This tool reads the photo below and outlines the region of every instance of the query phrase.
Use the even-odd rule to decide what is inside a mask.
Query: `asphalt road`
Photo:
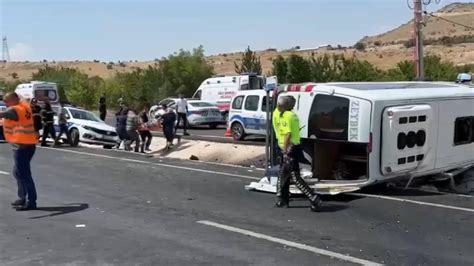
[[[228,143],[228,142],[245,144],[252,145],[265,145],[265,138],[261,136],[247,136],[245,140],[241,141],[236,141],[230,137],[225,137],[226,127],[225,125],[221,125],[216,129],[211,129],[207,126],[194,127],[188,130],[190,136],[186,136],[186,138],[196,140],[201,140],[219,142]],[[109,113],[106,118],[106,123],[112,126],[115,126],[115,117]],[[178,134],[183,133],[182,129],[178,129]]]
[[[211,165],[195,162],[175,161],[97,149],[59,149],[39,148],[33,162],[33,171],[39,195],[39,211],[17,212],[8,205],[15,197],[15,184],[10,175],[12,164],[10,146],[3,144],[0,149],[0,265],[229,265],[348,265],[367,264],[410,265],[474,265],[473,241],[474,237],[474,197],[434,194],[415,191],[377,191],[378,194],[363,192],[358,196],[350,195],[326,198],[325,207],[321,213],[309,212],[307,201],[295,199],[290,209],[273,209],[274,195],[243,190],[245,185],[262,174],[256,170],[251,172],[245,168]]]

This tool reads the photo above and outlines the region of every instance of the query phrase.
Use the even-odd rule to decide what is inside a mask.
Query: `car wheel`
[[[245,132],[243,126],[239,123],[237,122],[232,124],[231,129],[233,139],[239,141],[244,139],[245,137]]]
[[[80,135],[78,130],[75,128],[74,128],[70,130],[71,142],[71,146],[73,147],[77,147],[79,143],[80,139]]]
[[[218,123],[212,123],[208,125],[210,126],[209,127],[212,129],[216,129],[218,127]]]

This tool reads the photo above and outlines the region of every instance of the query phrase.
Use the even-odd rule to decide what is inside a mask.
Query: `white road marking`
[[[262,178],[253,177],[242,175],[223,172],[217,171],[207,170],[189,167],[180,166],[169,164],[161,163],[157,163],[133,159],[123,158],[113,156],[97,154],[90,153],[70,150],[57,149],[53,148],[42,147],[40,148],[58,151],[86,155],[102,158],[112,159],[143,164],[152,165],[170,168],[206,173],[232,177],[248,179],[253,180],[259,180]],[[420,201],[411,200],[393,197],[388,196],[378,195],[359,193],[346,193],[349,195],[382,199],[395,201],[427,206],[470,212],[474,212],[474,209],[472,209],[454,206]]]
[[[247,179],[254,180],[260,180],[260,178],[253,177],[242,175],[223,172],[201,169],[189,167],[179,166],[170,164],[160,163],[156,163],[152,162],[126,158],[122,158],[113,156],[98,154],[69,150],[49,148],[45,147],[40,147],[43,149],[72,153],[97,157],[111,159],[137,163],[144,164],[159,166],[163,167],[179,169],[183,170],[199,172],[227,176]]]
[[[327,250],[314,247],[304,244],[286,240],[258,233],[251,231],[238,228],[226,225],[204,220],[205,221],[197,221],[197,223],[206,225],[237,233],[265,240],[287,246],[307,251],[337,259],[357,264],[364,265],[384,265],[378,263],[338,253]]]
[[[381,195],[377,195],[361,193],[346,193],[349,195],[364,197],[375,198],[389,200],[400,202],[410,203],[420,205],[435,207],[447,209],[458,210],[458,211],[473,212],[474,214],[474,209],[459,207],[449,205],[433,203],[406,199],[394,197]]]
[[[0,170],[0,174],[7,175],[11,174],[9,172],[1,171]]]

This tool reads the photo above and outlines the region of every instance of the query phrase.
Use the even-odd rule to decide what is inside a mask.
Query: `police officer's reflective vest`
[[[14,144],[32,145],[37,143],[38,139],[34,128],[32,112],[30,107],[27,103],[21,102],[21,103],[12,107],[16,112],[18,117],[18,121],[8,119],[4,119],[4,126],[3,124],[5,140],[9,143]]]

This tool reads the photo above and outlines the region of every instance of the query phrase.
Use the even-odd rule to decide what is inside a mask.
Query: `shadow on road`
[[[49,214],[38,216],[28,218],[30,219],[38,219],[48,217],[52,217],[66,214],[81,211],[86,209],[89,208],[89,205],[84,203],[72,203],[64,206],[46,207],[38,207],[37,210],[39,211],[50,212]]]
[[[319,212],[324,213],[328,213],[342,211],[348,208],[349,207],[345,205],[333,204],[328,204],[324,202]],[[311,207],[308,205],[296,205],[298,206],[292,205],[290,203],[290,209],[297,209],[304,208],[308,209]]]

